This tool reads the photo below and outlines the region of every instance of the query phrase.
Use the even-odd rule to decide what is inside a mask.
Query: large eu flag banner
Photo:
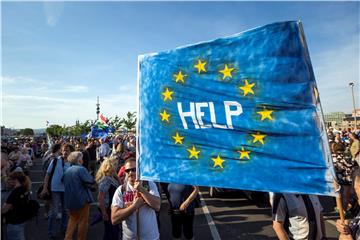
[[[139,92],[138,115],[138,164],[140,179],[205,186],[264,191],[334,195],[333,184],[333,170],[319,98],[313,71],[301,23],[294,21],[271,24],[246,31],[236,35],[156,53],[139,56],[139,75],[138,84]]]

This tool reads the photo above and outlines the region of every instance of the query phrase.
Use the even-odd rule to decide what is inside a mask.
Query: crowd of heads
[[[360,135],[360,130],[354,130],[350,128],[345,129],[339,128],[338,129],[331,127],[329,127],[327,131],[328,135],[329,142],[330,144],[334,142],[337,139],[341,139],[341,141],[348,145],[355,139],[359,139]]]
[[[2,187],[5,187],[7,179],[9,179],[11,173],[15,172],[19,172],[27,176],[30,168],[32,166],[35,159],[43,159],[43,165],[47,157],[53,155],[61,156],[69,161],[70,164],[80,164],[85,166],[93,175],[96,179],[100,180],[103,176],[116,175],[124,163],[127,158],[135,157],[136,143],[134,133],[116,135],[99,139],[91,138],[84,139],[76,137],[54,137],[50,138],[44,137],[9,137],[1,139],[1,155]],[[110,150],[100,161],[98,150],[102,145],[107,145]],[[89,161],[96,165],[91,168]],[[84,161],[87,155],[88,159]]]

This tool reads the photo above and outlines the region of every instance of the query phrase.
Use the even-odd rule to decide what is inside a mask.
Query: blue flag
[[[114,132],[115,130],[114,128],[108,125],[106,125],[95,123],[91,128],[91,130],[88,137],[92,138],[96,138],[101,139],[99,138],[104,138],[108,137],[109,134]]]
[[[319,98],[313,71],[301,23],[293,21],[272,24],[257,28],[232,36],[152,54],[139,56],[139,88],[138,161],[140,178],[146,180],[228,188],[264,191],[334,195],[333,184],[333,170]]]

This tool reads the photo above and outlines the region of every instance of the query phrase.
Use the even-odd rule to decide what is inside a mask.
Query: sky
[[[259,26],[279,21],[298,20],[302,21],[324,112],[342,111],[350,114],[353,108],[349,82],[355,82],[354,92],[357,106],[359,107],[359,62],[360,2],[355,2],[1,2],[1,33],[2,37],[1,52],[1,83],[2,125],[12,128],[44,128],[47,120],[51,124],[74,125],[77,119],[82,122],[88,119],[96,119],[96,100],[99,95],[101,112],[107,117],[124,116],[129,111],[136,111],[137,97],[137,65],[138,55],[155,52],[235,34]]]

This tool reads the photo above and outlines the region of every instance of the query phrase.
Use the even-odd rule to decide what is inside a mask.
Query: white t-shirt
[[[140,235],[138,239],[145,240],[159,240],[159,234],[155,210],[151,208],[147,205],[145,205],[140,208],[139,216]],[[124,208],[124,201],[132,201],[135,193],[135,190],[128,182],[126,188],[126,193],[122,193],[122,187],[118,187],[114,194],[112,202],[112,207]],[[122,222],[123,234],[123,240],[137,240],[137,226],[136,211]],[[159,193],[157,188],[154,183],[149,181],[149,194],[159,197]]]

